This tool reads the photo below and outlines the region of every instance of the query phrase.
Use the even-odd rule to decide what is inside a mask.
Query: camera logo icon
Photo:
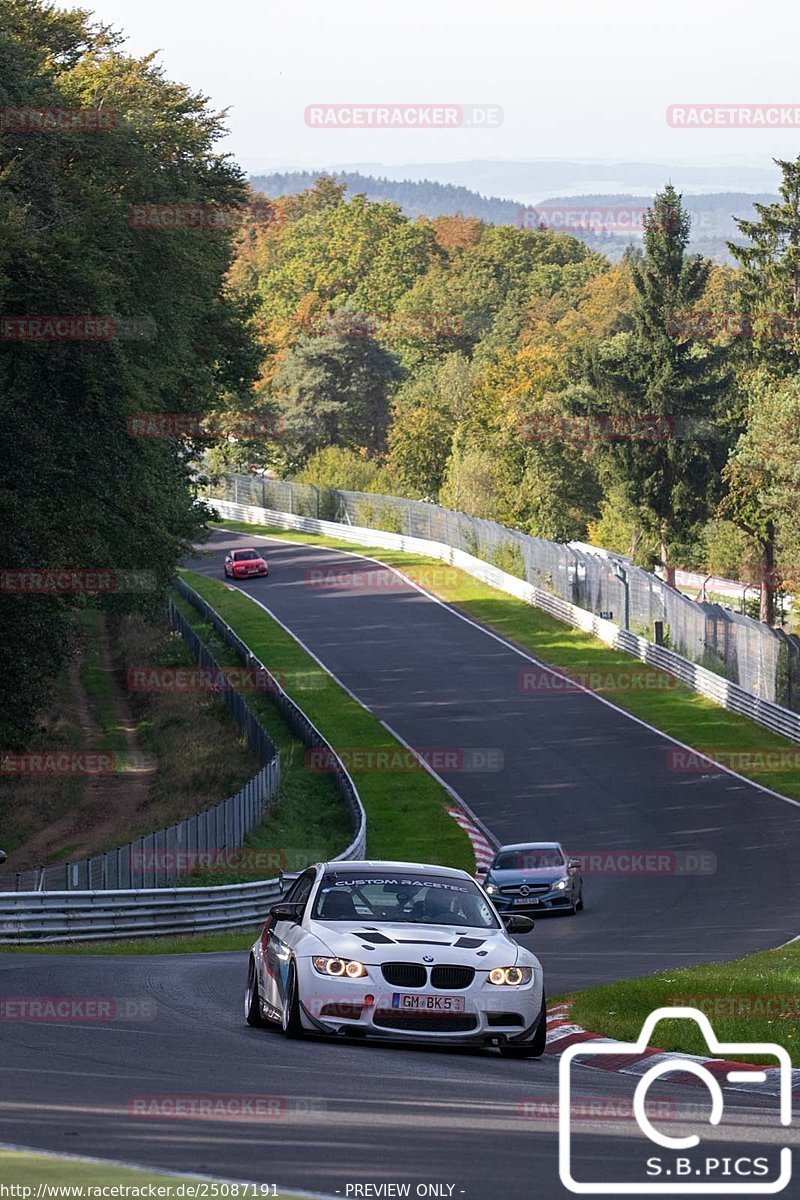
[[[718,1040],[706,1014],[691,1007],[661,1007],[647,1017],[636,1042],[578,1042],[566,1048],[559,1061],[559,1171],[562,1184],[570,1193],[587,1195],[664,1194],[754,1195],[775,1194],[785,1189],[792,1177],[792,1155],[789,1146],[780,1147],[772,1170],[767,1159],[745,1155],[723,1158],[704,1156],[698,1135],[672,1136],[655,1127],[646,1110],[648,1088],[671,1072],[694,1075],[705,1087],[711,1099],[706,1117],[712,1132],[723,1122],[725,1102],[718,1071],[713,1073],[702,1063],[681,1054],[661,1055],[638,1079],[632,1102],[634,1120],[647,1141],[644,1145],[650,1155],[644,1164],[641,1182],[577,1180],[573,1174],[575,1133],[572,1123],[572,1062],[577,1056],[588,1065],[604,1057],[643,1059],[659,1020],[691,1019],[699,1026],[711,1056],[720,1056],[725,1063],[741,1054],[773,1057],[778,1068],[778,1116],[781,1127],[791,1125],[792,1066],[787,1049],[775,1043],[747,1042],[723,1043]],[[766,1082],[768,1077],[762,1069],[736,1070],[732,1061],[724,1077],[729,1084]],[[653,1147],[658,1147],[664,1154],[654,1155]]]

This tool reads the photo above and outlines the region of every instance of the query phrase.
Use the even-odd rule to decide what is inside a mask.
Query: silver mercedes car
[[[574,914],[584,908],[583,887],[579,860],[570,858],[558,842],[532,842],[507,845],[500,848],[483,881],[483,885],[499,913],[519,912],[531,914],[557,910]]]

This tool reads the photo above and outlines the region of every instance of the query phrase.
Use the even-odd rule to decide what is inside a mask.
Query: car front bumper
[[[480,976],[466,989],[442,991],[431,989],[394,988],[381,978],[379,968],[371,969],[377,977],[357,980],[309,978],[314,969],[301,972],[300,996],[303,1021],[307,1028],[322,1033],[407,1041],[438,1041],[489,1044],[502,1044],[529,1040],[536,1030],[543,1003],[543,978],[541,972],[534,969],[531,982],[516,987],[490,985]],[[463,998],[463,1012],[401,1010],[393,1006],[392,997],[396,994],[416,994],[444,999]]]

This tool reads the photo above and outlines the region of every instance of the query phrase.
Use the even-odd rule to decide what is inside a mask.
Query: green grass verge
[[[281,782],[278,794],[264,821],[248,834],[241,850],[232,856],[232,861],[206,870],[196,870],[180,878],[177,883],[188,886],[211,886],[226,883],[247,882],[276,875],[278,870],[299,871],[310,863],[337,856],[352,840],[353,832],[346,806],[329,773],[309,770],[305,760],[305,746],[293,733],[274,703],[256,690],[246,689],[242,694],[278,748],[281,756]],[[174,601],[222,667],[241,667],[237,657],[191,604],[175,592]],[[306,688],[314,680],[304,680]]]
[[[673,677],[612,648],[591,635],[561,623],[539,609],[489,587],[461,571],[424,556],[406,552],[358,546],[322,536],[225,520],[219,527],[249,533],[260,533],[290,541],[329,547],[356,555],[365,554],[395,567],[479,623],[491,629],[541,661],[571,674],[581,682],[598,681],[597,691],[612,703],[686,744],[706,752],[714,752],[743,775],[787,797],[800,799],[800,773],[795,770],[752,770],[726,756],[773,750],[797,750],[797,745],[770,732],[758,724],[725,709],[676,681]]]
[[[148,1189],[148,1185],[166,1189],[158,1193],[165,1200],[174,1200],[187,1193],[175,1190],[180,1184],[187,1185],[194,1176],[178,1176],[156,1172],[144,1167],[123,1167],[97,1162],[0,1149],[0,1177],[5,1185],[19,1188],[30,1187],[29,1197],[34,1197],[39,1186],[82,1188],[87,1189],[114,1185]],[[292,1193],[276,1192],[276,1196],[288,1200]],[[72,1190],[69,1194],[77,1200],[81,1200],[82,1194]],[[84,1195],[86,1200],[97,1194],[87,1190]],[[18,1196],[25,1200],[25,1194],[17,1192]],[[213,1194],[209,1184],[209,1195]]]
[[[708,1015],[717,1038],[723,1042],[768,1042],[781,1044],[790,1052],[794,1066],[800,1066],[800,940],[780,948],[764,951],[730,962],[709,964],[665,971],[643,979],[624,980],[579,992],[567,998],[571,1001],[570,1018],[590,1032],[627,1041],[635,1041],[645,1018],[658,1007],[680,1005],[697,1008]],[[683,1020],[666,1020],[657,1025],[652,1039],[660,1049],[703,1055],[709,1051],[696,1024]],[[766,1059],[736,1053],[736,1060],[762,1062]]]
[[[245,593],[193,572],[183,571],[183,578],[222,616],[271,672],[277,674],[286,690],[335,749],[383,753],[399,762],[408,762],[408,753],[384,728],[377,718],[355,701],[301,648],[295,640]],[[445,811],[450,798],[440,784],[422,768],[394,770],[359,770],[350,771],[367,813],[367,843],[370,857],[423,862],[430,861],[474,871],[474,857],[467,835]]]

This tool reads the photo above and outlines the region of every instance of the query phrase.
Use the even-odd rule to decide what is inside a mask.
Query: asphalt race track
[[[241,1015],[244,955],[217,954],[148,958],[12,955],[0,957],[1,998],[113,997],[125,1003],[106,1021],[0,1020],[0,1141],[345,1196],[357,1185],[387,1184],[444,1185],[441,1196],[561,1198],[569,1194],[558,1179],[556,1112],[558,1072],[556,1059],[513,1062],[492,1053],[283,1039],[281,1034],[246,1028]],[[776,945],[795,935],[800,887],[800,809],[722,772],[708,777],[669,769],[669,741],[586,694],[521,690],[520,672],[533,667],[518,653],[407,585],[359,590],[307,586],[310,569],[363,570],[363,559],[274,541],[267,544],[271,577],[242,585],[292,630],[329,669],[395,731],[418,750],[484,748],[503,755],[503,771],[441,773],[501,841],[558,838],[574,853],[629,850],[700,855],[708,874],[585,877],[586,912],[542,919],[527,940],[544,961],[549,993]],[[575,1100],[597,1101],[607,1117],[582,1120],[575,1150],[576,1176],[639,1182],[652,1149],[629,1119],[608,1120],[631,1100],[634,1078],[578,1066],[574,1075]],[[772,1098],[726,1091],[726,1108],[735,1132],[703,1147],[709,1155],[757,1156],[786,1143]],[[270,1116],[220,1120],[140,1115],[145,1098],[271,1096]],[[224,548],[257,543],[255,536],[215,532],[210,543],[213,555],[189,565],[220,578]],[[705,1092],[672,1081],[656,1084],[651,1094],[666,1105],[708,1105]]]

